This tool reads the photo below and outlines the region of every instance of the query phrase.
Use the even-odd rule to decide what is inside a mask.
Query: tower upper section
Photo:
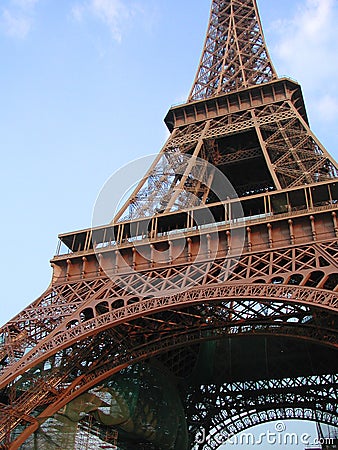
[[[255,85],[277,79],[277,74],[270,58],[264,37],[256,0],[213,0],[205,43],[199,66],[188,101],[191,101],[210,98],[220,94],[235,91]]]

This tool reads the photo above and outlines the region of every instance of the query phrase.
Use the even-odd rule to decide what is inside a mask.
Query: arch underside
[[[257,425],[272,421],[293,419],[314,421],[338,427],[337,383],[338,379],[336,375],[321,375],[304,377],[264,380],[216,385],[205,385],[193,390],[187,397],[187,408],[191,438],[193,450],[215,450],[239,433]]]
[[[202,331],[199,324],[188,333],[182,330],[180,323],[174,335],[169,335],[168,330],[163,330],[163,339],[150,341],[150,328],[147,335],[137,332],[135,337],[135,324],[125,324],[118,331],[106,330],[71,347],[25,373],[13,387],[31,402],[35,395],[39,397],[39,403],[27,416],[10,419],[17,421],[16,428],[18,434],[14,433],[12,437],[24,438],[23,443],[38,427],[39,423],[52,416],[61,408],[80,395],[101,384],[119,370],[140,362],[157,360],[180,381],[192,380],[198,390],[211,378],[219,383],[219,362],[215,363],[214,375],[209,374],[207,379],[192,378],[191,369],[197,366],[199,349],[203,342],[221,342],[222,359],[228,362],[228,367],[221,367],[221,374],[228,380],[238,380],[240,384],[244,373],[247,380],[257,380],[275,376],[276,382],[307,375],[323,377],[328,373],[337,373],[336,353],[331,341],[325,342],[325,335],[319,336],[317,326],[295,324],[291,325],[280,325],[278,331],[275,325],[258,323],[253,326],[243,323],[236,333],[229,334],[226,327],[216,327],[212,323]],[[333,413],[332,418],[322,416],[317,418],[327,423],[335,424],[336,417]],[[337,387],[337,378],[332,378],[329,394]],[[288,406],[302,407],[302,403],[296,402],[296,396]],[[55,379],[60,379],[56,389],[52,389],[52,384]],[[244,349],[256,357],[250,361]],[[120,339],[118,353],[116,339]],[[326,397],[318,398],[318,405]],[[170,310],[171,321],[175,314]],[[248,407],[252,412],[252,404],[248,403]],[[191,417],[193,413],[187,411],[187,416]],[[152,317],[150,323],[158,322]],[[307,404],[306,411],[310,409],[311,405]],[[139,343],[141,335],[144,343]],[[258,398],[263,394],[257,391]],[[309,314],[308,309],[302,314]],[[222,413],[219,420],[224,420]],[[314,379],[308,378],[309,383]],[[300,358],[301,353],[306,356]]]
[[[45,295],[28,307],[1,330],[8,343],[0,349],[1,362],[3,370],[1,379],[5,381],[0,401],[4,406],[0,424],[0,439],[6,439],[7,430],[26,429],[22,435],[24,439],[39,426],[38,420],[50,417],[71,400],[131,364],[170,354],[173,365],[180,368],[177,376],[184,378],[193,361],[185,357],[181,360],[177,355],[185,354],[185,350],[204,341],[226,338],[244,337],[295,339],[308,345],[317,345],[334,351],[337,347],[336,325],[338,270],[336,260],[336,241],[317,243],[291,249],[273,250],[241,257],[228,273],[225,260],[149,270],[149,279],[136,272],[117,279],[100,278],[69,281],[53,286]],[[142,285],[145,291],[135,295]],[[337,373],[330,362],[327,366]],[[328,361],[336,359],[334,352]],[[291,372],[275,376],[290,376]],[[319,368],[315,361],[314,368]]]
[[[216,344],[217,352],[206,361],[202,347],[205,343],[191,345],[171,350],[145,361],[145,365],[160,367],[165,377],[170,373],[176,377],[186,416],[190,440],[188,449],[205,450],[216,449],[228,438],[256,425],[270,421],[287,419],[312,420],[338,427],[338,407],[337,403],[338,387],[337,364],[334,359],[335,351],[322,346],[283,337],[243,336],[227,338],[209,344]],[[162,447],[140,438],[136,448],[159,450],[168,447]],[[135,448],[135,440],[128,440],[123,434],[119,443],[122,449],[131,450]],[[96,423],[95,433],[100,434],[104,444],[108,428]],[[122,376],[127,379],[135,365],[122,370]],[[101,382],[99,386],[88,390],[92,393],[99,392],[107,382]],[[47,423],[44,433],[51,435],[52,430]],[[248,360],[246,355],[255,352],[255,358]],[[201,435],[206,437],[205,442],[201,443]],[[88,416],[81,421],[86,425]],[[58,434],[52,438],[57,442]],[[185,368],[184,378],[181,368]],[[26,449],[32,441],[28,440]],[[118,427],[112,429],[121,431]]]
[[[138,313],[147,314],[152,308],[154,313],[160,308],[174,306],[185,301],[185,295],[190,297],[187,301],[199,301],[209,295],[215,299],[212,290],[226,284],[227,288],[217,293],[216,297],[224,296],[234,298],[280,298],[330,309],[334,312],[338,305],[338,265],[335,258],[338,244],[334,241],[318,243],[294,248],[274,249],[237,258],[228,258],[173,267],[157,268],[144,273],[135,272],[110,278],[104,276],[65,282],[55,285],[35,302],[29,306],[0,330],[0,339],[6,343],[0,347],[0,366],[2,366],[2,376],[12,368],[13,372],[18,373],[21,367],[26,367],[35,350],[41,352],[43,344],[54,353],[61,345],[68,346],[72,338],[76,339],[83,338],[89,332],[95,332],[105,325],[109,326],[121,319],[126,322]],[[179,292],[178,297],[173,296],[174,292]]]

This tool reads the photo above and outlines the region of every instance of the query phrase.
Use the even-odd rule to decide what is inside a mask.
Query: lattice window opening
[[[323,278],[324,278],[325,274],[324,272],[320,271],[313,271],[306,277],[304,285],[310,287],[317,287],[320,283]]]
[[[204,305],[203,309],[197,308],[202,317],[206,316],[222,318],[222,320],[229,318],[235,322],[237,321],[257,319],[260,317],[263,319],[267,317],[273,317],[277,321],[284,316],[287,320],[290,316],[297,317],[297,322],[302,321],[304,317],[311,316],[311,310],[306,305],[296,305],[283,302],[269,301],[243,300],[230,303],[222,302],[216,305]]]
[[[85,322],[94,318],[95,317],[94,312],[92,308],[86,308],[79,312],[80,323],[81,322]]]
[[[196,147],[198,140],[200,137],[200,135],[189,135],[191,136],[184,137],[184,136],[173,139],[173,141],[169,142],[165,149],[165,151],[174,152],[179,152],[182,154],[187,154],[192,155]]]
[[[286,113],[287,114],[291,112],[291,110],[290,105],[286,102],[275,102],[277,103],[267,105],[267,106],[256,107],[254,111],[257,117],[260,118],[272,116],[274,116],[274,114]],[[275,131],[279,128],[276,128],[277,124],[274,125],[272,121],[270,127],[266,126],[268,128],[274,127],[273,128],[274,132]],[[257,100],[261,99],[260,98],[257,93]],[[255,96],[253,99],[256,100]]]
[[[304,278],[304,275],[300,274],[292,274],[287,281],[287,284],[292,285],[301,285]]]
[[[210,124],[210,128],[209,129],[219,128],[221,126],[233,125],[233,124],[252,119],[250,112],[244,111],[246,112],[236,113],[232,113],[222,118],[218,119],[213,119]]]
[[[205,122],[203,122],[199,121],[192,124],[185,125],[181,126],[180,127],[175,129],[176,130],[173,139],[176,139],[180,137],[186,137],[187,135],[194,134],[200,134],[203,130],[205,126]],[[169,144],[171,140],[170,138],[169,142]]]
[[[323,286],[324,289],[335,291],[337,287],[338,283],[338,273],[331,273],[327,278]]]
[[[223,137],[211,142],[214,149],[210,156],[217,162],[218,168],[225,175],[232,185],[239,196],[249,195],[256,192],[257,187],[264,190],[267,184],[271,189],[275,189],[271,174],[269,170],[265,159],[262,152],[259,152],[260,146],[256,132],[253,130],[248,131],[243,131],[239,135]],[[253,186],[250,190],[246,186]]]
[[[67,330],[71,330],[70,329],[78,327],[79,323],[79,321],[74,319],[74,320],[71,321],[67,323],[66,328]]]
[[[265,141],[267,145],[272,144],[281,143],[279,144],[285,145],[285,136],[283,133],[286,129],[294,124],[295,120],[293,116],[289,117],[287,113],[286,117],[280,116],[278,121],[274,126],[273,124],[269,127],[264,127],[263,130],[265,132],[263,136]],[[271,130],[271,132],[268,131]],[[275,113],[278,114],[280,113]]]
[[[109,312],[109,303],[106,301],[102,302],[101,302],[95,305],[95,315],[102,315],[108,312]]]

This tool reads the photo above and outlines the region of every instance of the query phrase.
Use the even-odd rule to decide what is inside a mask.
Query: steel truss
[[[337,177],[337,165],[324,147],[310,130],[306,115],[299,105],[299,99],[295,102],[297,86],[291,86],[288,80],[282,89],[278,81],[269,87],[269,94],[250,92],[251,98],[255,95],[266,96],[266,100],[260,100],[261,105],[253,108],[253,102],[237,94],[236,107],[217,118],[206,116],[204,121],[193,120],[190,124],[177,124],[149,171],[134,191],[129,199],[116,216],[116,220],[131,220],[156,214],[195,207],[208,202],[212,191],[214,175],[212,167],[220,167],[226,176],[234,163],[253,161],[261,159],[267,167],[267,179],[248,182],[237,180],[234,187],[239,197],[268,190],[282,189],[329,180]],[[223,140],[230,137],[234,134],[253,133],[260,138],[255,145],[242,143],[235,149],[224,148]],[[281,95],[279,89],[290,90],[282,101],[271,104],[269,97]],[[170,121],[174,120],[171,116],[177,114],[174,109],[169,113]],[[200,115],[200,106],[196,104],[196,116]]]
[[[0,422],[1,437],[5,438],[18,427],[27,427],[20,439],[24,439],[39,426],[39,421],[52,415],[73,398],[114,373],[131,364],[173,349],[224,336],[258,335],[291,337],[337,348],[336,316],[338,297],[338,265],[336,257],[337,240],[323,241],[292,248],[273,249],[255,254],[245,254],[239,259],[230,256],[216,260],[148,270],[148,284],[143,273],[122,274],[112,279],[104,276],[70,282],[57,282],[49,291],[1,329],[3,344],[1,350],[2,360],[1,387],[5,388],[3,401],[10,404],[3,407]]]
[[[196,450],[217,450],[221,444],[231,439],[239,433],[257,425],[272,421],[293,419],[314,421],[338,426],[338,408],[337,404],[338,386],[338,375],[320,375],[322,376],[294,377],[283,379],[275,379],[202,386],[189,394],[187,400],[187,408],[190,424],[191,441],[196,444],[192,447]]]
[[[39,299],[26,308],[0,330],[4,344],[1,349],[3,357],[3,371],[17,373],[19,359],[23,365],[22,354],[32,355],[47,342],[47,349],[55,348],[62,342],[67,342],[67,338],[59,337],[62,329],[62,336],[79,336],[83,333],[91,333],[100,323],[103,327],[107,324],[164,308],[212,299],[231,298],[268,298],[272,300],[281,299],[329,309],[335,313],[337,306],[338,277],[337,240],[318,242],[304,245],[244,254],[241,258],[227,257],[210,261],[155,268],[144,273],[135,271],[130,274],[117,275],[112,278],[103,275],[89,279],[80,279],[73,282],[58,282]],[[57,344],[50,344],[56,335],[60,339]],[[36,356],[29,356],[33,362]]]
[[[255,0],[213,0],[207,37],[196,79],[187,103],[170,109],[165,119],[171,134],[152,166],[112,222],[103,229],[89,230],[62,236],[69,253],[54,256],[52,285],[44,294],[0,329],[0,447],[16,450],[43,423],[73,399],[115,374],[139,362],[157,358],[179,378],[187,379],[197,359],[197,349],[206,343],[236,339],[279,339],[334,353],[337,347],[338,276],[337,165],[310,129],[300,86],[291,80],[278,78],[268,55]],[[326,373],[316,365],[302,373],[301,361],[293,361],[293,366],[279,377],[243,379],[242,372],[238,378],[197,384],[186,397],[187,415],[192,436],[205,426],[209,442],[197,448],[214,449],[223,432],[235,433],[255,424],[278,418],[300,417],[337,425],[337,384],[335,359],[326,358]],[[218,172],[233,185],[232,192],[215,192]],[[219,218],[213,221],[193,222],[200,212],[207,209]],[[236,213],[236,206],[241,205],[243,215]],[[136,236],[129,236],[135,225],[137,230]]]
[[[269,57],[267,47],[265,43],[263,33],[255,0],[213,0],[210,14],[209,25],[199,68],[189,97],[189,101],[206,98],[217,95],[223,92],[228,92],[270,81],[278,77]]]
[[[2,348],[3,360],[2,387],[8,386],[4,396],[10,397],[11,388],[15,393],[12,404],[4,407],[1,422],[2,437],[25,421],[28,434],[38,427],[39,417],[49,417],[76,396],[130,364],[173,349],[224,336],[258,335],[291,337],[337,348],[336,316],[338,296],[336,290],[338,279],[335,275],[338,269],[330,249],[335,249],[336,241],[299,247],[296,252],[289,249],[275,250],[257,255],[242,256],[228,282],[222,281],[226,259],[191,266],[191,272],[184,278],[178,274],[177,278],[182,284],[181,290],[177,283],[167,284],[169,268],[149,272],[158,275],[159,283],[144,290],[144,296],[126,295],[127,283],[136,290],[141,283],[137,273],[119,278],[125,282],[125,289],[115,280],[104,278],[57,284],[40,299],[25,310],[1,330],[5,344]]]

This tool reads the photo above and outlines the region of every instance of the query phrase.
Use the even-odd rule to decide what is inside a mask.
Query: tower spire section
[[[256,0],[213,0],[205,43],[196,77],[188,99],[189,102],[196,100],[207,99],[223,93],[231,92],[270,81],[278,78],[268,52],[258,11]]]

